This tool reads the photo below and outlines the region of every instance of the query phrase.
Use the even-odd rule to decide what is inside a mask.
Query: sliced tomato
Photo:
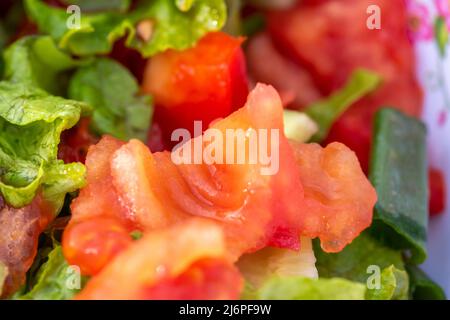
[[[194,138],[172,153],[166,152],[151,153],[143,143],[135,139],[125,144],[107,136],[97,145],[90,149],[87,160],[88,176],[88,185],[72,205],[73,217],[64,237],[71,240],[73,245],[62,242],[69,261],[79,265],[83,260],[69,257],[87,257],[84,250],[103,236],[91,236],[88,231],[74,231],[81,226],[76,221],[96,220],[103,216],[112,216],[123,221],[126,230],[139,229],[145,233],[167,228],[198,216],[212,220],[224,233],[227,259],[234,261],[243,254],[269,246],[294,249],[299,249],[299,235],[321,238],[325,250],[334,252],[340,250],[370,224],[373,206],[376,199],[375,193],[361,169],[354,153],[340,144],[334,144],[325,149],[317,145],[309,146],[291,146],[283,134],[283,108],[277,92],[270,86],[259,85],[250,93],[246,105],[226,118],[216,122],[205,132],[205,136],[214,131],[224,138],[220,143],[224,151],[213,163],[207,164],[207,156],[200,164],[176,163],[179,155],[190,147],[196,156],[196,143],[203,147],[202,152],[212,145],[212,141],[199,137]],[[107,248],[121,247],[120,237],[108,227],[98,227],[100,234],[110,233],[110,237],[104,236],[105,242],[113,244],[97,245],[100,264],[95,266],[99,271],[109,264],[103,261],[112,260],[116,252]],[[276,132],[278,136],[262,136],[267,142],[264,148],[263,140],[258,141],[259,147],[271,157],[274,171],[263,174],[269,163],[262,163],[259,157],[254,163],[249,159],[254,151],[250,145],[251,131],[257,134]],[[244,161],[238,165],[237,145],[227,145],[234,137],[227,138],[227,132],[233,129],[240,130],[244,139],[242,147],[245,152]],[[227,164],[227,157],[232,151],[232,157]]]
[[[446,205],[446,186],[444,178],[442,171],[430,167],[429,172],[429,185],[430,190],[429,209],[431,215],[435,215],[444,212]]]
[[[422,94],[414,74],[415,66],[413,49],[407,35],[407,12],[403,1],[379,0],[331,0],[327,1],[307,0],[300,3],[295,9],[268,13],[268,29],[278,49],[288,56],[303,69],[310,73],[317,88],[324,96],[342,86],[356,68],[363,67],[379,73],[383,78],[383,85],[375,93],[352,106],[333,126],[326,143],[334,141],[342,142],[357,152],[363,168],[367,170],[369,150],[371,144],[372,120],[376,111],[383,106],[395,107],[412,116],[420,117],[422,104]],[[382,12],[381,29],[370,30],[367,26],[368,17],[367,9],[370,5],[378,5]],[[302,96],[303,92],[299,90],[296,95]]]
[[[153,95],[156,106],[154,120],[161,126],[166,142],[171,143],[170,137],[174,129],[183,128],[193,131],[194,120],[202,121],[205,129],[215,119],[225,117],[244,104],[248,91],[246,74],[245,60],[241,46],[243,38],[234,38],[224,33],[217,32],[208,34],[200,40],[194,48],[181,51],[169,50],[155,56],[150,59],[145,71],[142,90]]]
[[[68,262],[79,266],[82,274],[87,275],[96,275],[112,258],[125,249],[133,242],[129,232],[123,225],[122,221],[112,216],[99,216],[79,221],[75,220],[70,223],[65,230],[62,244],[64,256]]]
[[[62,246],[65,257],[70,264],[79,266],[83,274],[90,275],[98,273],[111,259],[131,242],[130,232],[136,229],[128,219],[129,213],[121,204],[119,197],[112,182],[110,163],[112,155],[125,143],[106,135],[98,144],[90,147],[88,153],[86,161],[87,173],[87,186],[81,190],[79,195],[72,203],[71,207],[72,217],[63,234]]]
[[[83,290],[76,298],[81,299],[214,299],[237,299],[242,288],[242,280],[238,272],[232,264],[224,258],[226,251],[222,230],[212,222],[202,219],[194,218],[181,224],[159,231],[150,232],[116,257],[101,273],[91,279]]]
[[[339,252],[371,224],[373,208],[377,200],[376,191],[364,175],[355,153],[341,143],[333,143],[324,148],[316,144],[300,144],[292,143],[295,152],[299,171],[305,194],[305,199],[307,206],[306,213],[298,216],[302,222],[302,234],[311,238],[320,237],[322,248],[327,252]]]
[[[94,216],[121,216],[125,217],[127,213],[121,205],[113,184],[111,175],[110,162],[114,152],[120,148],[125,143],[110,136],[104,136],[99,143],[90,147],[88,153],[86,161],[87,173],[87,186],[81,190],[79,195],[71,204],[72,220],[77,220],[86,218],[90,218]]]
[[[146,146],[134,139],[116,151],[111,163],[112,175],[115,187],[122,201],[133,215],[132,220],[144,230],[165,227],[193,215],[213,219],[224,228],[230,253],[235,259],[245,252],[261,248],[269,244],[298,249],[298,211],[302,209],[303,193],[293,153],[283,133],[282,105],[277,92],[270,87],[259,84],[249,96],[246,106],[222,120],[215,122],[211,128],[226,136],[226,130],[239,129],[244,133],[250,129],[276,130],[279,136],[279,140],[273,140],[274,148],[279,154],[277,171],[271,176],[260,175],[263,165],[246,162],[242,164],[225,164],[226,153],[222,155],[221,164],[185,164],[175,165],[169,152],[151,154]],[[246,159],[249,159],[248,136],[246,139]],[[289,190],[297,197],[292,197],[284,190]],[[193,145],[199,137],[187,143]],[[222,146],[227,151],[225,138]],[[205,142],[204,149],[208,146]]]

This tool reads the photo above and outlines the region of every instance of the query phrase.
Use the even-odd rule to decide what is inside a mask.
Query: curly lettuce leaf
[[[331,279],[315,279],[293,276],[287,277],[274,277],[269,280],[258,290],[253,290],[248,284],[245,289],[242,298],[254,300],[364,300],[366,289],[364,285],[359,283],[337,278]]]
[[[341,89],[332,94],[329,98],[318,102],[306,108],[305,113],[313,119],[319,126],[319,132],[315,134],[312,140],[316,142],[320,142],[326,138],[331,127],[336,120],[353,104],[368,94],[374,91],[378,87],[381,82],[380,76],[368,70],[362,69],[358,69],[352,73],[346,85]]]
[[[418,300],[446,300],[446,296],[442,288],[428,277],[423,271],[416,266],[408,265],[406,267],[407,272],[408,272],[411,284],[410,289],[410,294],[413,299]]]
[[[372,289],[368,289],[366,293],[366,299],[371,300],[404,300],[408,299],[409,284],[409,280],[407,272],[403,270],[397,269],[392,265],[382,270],[381,274],[380,287]]]
[[[79,6],[82,12],[85,11],[91,12],[92,11],[113,11],[126,12],[129,8],[132,0],[94,0],[96,1],[88,0],[62,0],[63,3],[67,5],[75,5]]]
[[[3,75],[4,71],[4,61],[3,54],[2,54],[7,41],[8,37],[5,30],[2,22],[0,20],[0,76]]]
[[[12,299],[25,300],[67,300],[73,298],[82,288],[88,279],[81,276],[78,269],[68,265],[63,255],[61,246],[57,245],[48,255],[48,260],[40,268],[36,277],[36,282],[29,292],[15,295]]]
[[[84,182],[85,167],[80,163],[65,164],[56,158],[61,132],[72,127],[78,122],[81,112],[86,107],[84,103],[51,96],[43,90],[23,84],[0,82],[0,137],[0,191],[7,203],[14,207],[23,207],[31,202],[41,186],[44,197],[47,197],[58,211],[63,204],[65,194],[76,190],[82,186]]]
[[[72,78],[69,87],[69,97],[72,99],[87,102],[93,107],[92,125],[95,131],[99,134],[109,134],[123,140],[128,140],[133,138],[137,138],[146,141],[148,130],[151,122],[152,114],[152,108],[150,96],[138,96],[139,87],[137,82],[129,71],[114,60],[102,58],[89,65],[78,69]]]
[[[109,12],[94,14],[80,13],[80,24],[79,28],[72,27],[68,22],[71,15],[67,13],[65,9],[61,8],[53,7],[40,0],[25,0],[25,5],[26,11],[30,19],[36,23],[40,32],[48,34],[56,41],[59,48],[67,50],[73,54],[81,56],[96,54],[105,54],[111,52],[113,43],[127,34],[131,37],[134,32],[134,28],[130,21],[126,19],[124,15],[116,12]]]
[[[183,1],[189,4],[180,6],[180,1],[176,1],[176,5],[173,0],[155,0],[153,1],[141,1],[142,5],[130,14],[131,20],[137,27],[137,34],[131,42],[131,46],[139,50],[144,57],[148,57],[168,49],[173,49],[182,50],[194,46],[198,39],[209,32],[218,31],[224,26],[227,17],[226,6],[224,0],[205,0]],[[151,22],[151,35],[147,38],[147,30],[140,29],[150,26],[147,22]]]
[[[62,95],[64,89],[62,85],[66,82],[64,72],[88,63],[88,60],[78,60],[65,53],[58,49],[52,38],[48,36],[28,36],[20,39],[7,48],[4,55],[5,59],[5,71],[4,75],[5,79],[11,82],[27,84],[31,86],[36,86],[51,93]]]
[[[197,0],[193,1],[159,0],[148,0],[140,1],[137,7],[132,11],[126,14],[116,12],[80,13],[80,28],[68,27],[67,23],[69,16],[64,9],[49,6],[40,0],[25,0],[25,4],[29,17],[37,24],[40,31],[50,35],[57,41],[59,47],[79,56],[98,54],[105,54],[110,52],[115,41],[126,36],[125,45],[137,49],[145,58],[168,49],[185,49],[194,45],[196,41],[208,32],[220,30],[226,21],[226,8],[224,0]]]

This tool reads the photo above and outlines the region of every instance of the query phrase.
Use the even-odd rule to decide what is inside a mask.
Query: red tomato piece
[[[178,128],[188,128],[193,134],[193,124],[195,120],[202,121],[205,129],[215,119],[225,117],[244,104],[248,91],[248,85],[246,75],[245,59],[241,47],[243,38],[234,38],[224,33],[217,32],[208,34],[199,41],[195,47],[182,51],[169,50],[152,57],[149,61],[145,71],[142,90],[153,95],[156,107],[154,116],[155,122],[161,126],[166,143],[172,145],[170,138],[173,131]]]
[[[136,228],[127,218],[129,214],[121,204],[112,182],[110,166],[111,157],[124,143],[109,136],[105,136],[98,144],[90,147],[88,153],[86,161],[87,173],[87,186],[81,190],[79,195],[72,203],[71,207],[72,217],[63,235],[63,253],[70,264],[79,266],[83,273],[87,275],[93,275],[103,268],[109,261],[131,241],[129,233]]]
[[[96,275],[112,258],[125,249],[133,242],[129,232],[123,225],[122,221],[113,217],[98,216],[80,221],[72,221],[65,230],[62,243],[64,256],[69,263],[80,267],[82,274],[87,275]]]
[[[213,299],[223,300],[238,299],[240,295],[242,281],[240,280],[240,276],[235,267],[230,267],[230,264],[220,259],[204,259],[194,263],[190,266],[188,270],[176,277],[163,280],[154,286],[145,290],[145,296],[154,300],[190,300]]]
[[[223,258],[226,252],[225,243],[221,229],[212,222],[198,218],[186,221],[173,227],[148,233],[120,254],[96,276],[91,279],[83,290],[76,298],[84,300],[89,299],[184,299],[192,298],[205,299],[237,299],[242,288],[242,280],[239,273],[231,263]]]
[[[324,148],[316,144],[293,144],[299,170],[305,194],[305,199],[307,206],[306,213],[299,215],[302,222],[302,234],[311,238],[320,237],[322,248],[327,252],[339,252],[371,224],[373,208],[377,200],[376,191],[367,179],[362,171],[355,153],[341,143],[333,143]]]
[[[429,172],[429,185],[430,190],[429,209],[431,215],[435,215],[444,212],[446,205],[446,186],[442,171],[430,167]]]
[[[265,32],[255,36],[250,39],[246,49],[247,65],[252,78],[258,82],[270,84],[276,88],[283,100],[283,105],[297,109],[308,106],[320,99],[322,95],[320,91],[316,86],[310,74],[302,67],[284,56],[278,51],[269,35]]]
[[[147,148],[137,140],[133,140],[115,152],[111,166],[114,185],[122,200],[133,214],[134,221],[144,229],[153,229],[167,226],[179,220],[195,215],[214,219],[223,226],[231,255],[235,258],[246,252],[259,249],[269,244],[298,249],[298,211],[302,209],[303,193],[293,153],[282,131],[282,106],[279,96],[273,88],[259,84],[249,96],[246,106],[224,119],[213,124],[212,129],[219,130],[225,138],[227,129],[267,129],[275,129],[279,134],[279,141],[274,141],[279,153],[279,163],[278,172],[272,176],[264,176],[260,174],[261,164],[238,164],[187,164],[175,165],[169,152],[151,154]],[[290,191],[295,197],[289,195],[286,190]],[[122,174],[127,169],[127,175]]]
[[[127,230],[140,229],[146,234],[191,220],[194,215],[211,220],[224,234],[227,260],[234,261],[243,254],[263,248],[269,245],[293,249],[299,249],[299,235],[321,238],[325,250],[334,252],[340,250],[370,224],[372,211],[376,197],[373,189],[361,170],[354,153],[340,144],[334,144],[324,149],[317,145],[309,146],[291,146],[283,134],[283,108],[277,92],[271,86],[257,85],[248,98],[246,105],[226,118],[216,122],[204,133],[218,132],[225,139],[221,142],[224,151],[213,163],[185,164],[175,164],[173,156],[180,151],[151,153],[141,141],[133,140],[125,144],[110,137],[103,138],[99,144],[90,149],[87,157],[88,185],[72,205],[73,217],[64,237],[71,240],[73,245],[63,244],[71,253],[66,256],[85,257],[85,244],[98,239],[87,231],[73,231],[81,227],[77,222],[106,216],[118,218]],[[267,148],[268,153],[277,164],[272,174],[263,175],[261,170],[268,167],[259,160],[254,163],[249,161],[251,153],[255,151],[250,148],[251,130],[258,134],[262,132],[277,132],[278,136],[262,136],[268,140],[265,147],[260,143],[259,148]],[[231,129],[241,130],[244,138],[245,161],[236,165],[238,145],[227,146],[227,132]],[[116,245],[98,245],[102,263],[95,266],[99,270],[109,267],[107,260],[116,261],[107,249]],[[210,145],[212,141],[197,137],[183,144],[196,152],[196,143],[200,144],[202,154]],[[227,154],[233,151],[234,164],[226,163]],[[104,237],[106,241],[118,241],[119,237],[113,232],[111,237]],[[74,264],[83,264],[84,258],[79,258]]]
[[[311,74],[319,91],[326,95],[342,86],[356,68],[363,67],[379,73],[384,79],[382,87],[373,94],[352,106],[332,127],[327,142],[337,141],[342,142],[357,152],[363,168],[367,170],[369,148],[371,144],[372,120],[377,110],[384,106],[395,107],[412,116],[420,116],[422,104],[422,95],[414,73],[415,66],[413,50],[407,34],[407,13],[403,1],[379,0],[335,0],[321,1],[302,1],[295,9],[283,11],[275,11],[268,14],[268,28],[274,42],[278,43],[278,48]],[[382,15],[380,30],[370,30],[366,24],[369,17],[366,10],[372,4],[380,7]],[[302,96],[303,92],[299,91],[297,95]]]

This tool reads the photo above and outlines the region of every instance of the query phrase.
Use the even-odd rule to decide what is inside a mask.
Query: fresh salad
[[[426,127],[420,120],[424,96],[415,75],[415,59],[410,37],[418,22],[408,16],[404,0],[1,0],[0,5],[0,291],[1,299],[65,300],[190,299],[375,300],[446,299],[445,294],[419,267],[427,258],[427,225],[429,217],[445,210],[445,185],[441,172],[427,165]],[[446,25],[435,30],[448,40]]]

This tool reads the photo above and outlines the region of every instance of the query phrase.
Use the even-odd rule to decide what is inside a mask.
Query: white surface
[[[428,129],[428,145],[429,161],[431,165],[444,171],[446,176],[447,187],[447,212],[430,220],[428,234],[428,259],[422,267],[429,276],[443,287],[448,297],[450,297],[450,194],[450,107],[449,103],[450,87],[450,47],[447,43],[447,54],[445,59],[440,56],[435,39],[417,39],[415,44],[418,61],[418,76],[425,92],[423,119]],[[437,14],[436,0],[413,0],[414,2],[425,5],[429,10],[431,24]]]

